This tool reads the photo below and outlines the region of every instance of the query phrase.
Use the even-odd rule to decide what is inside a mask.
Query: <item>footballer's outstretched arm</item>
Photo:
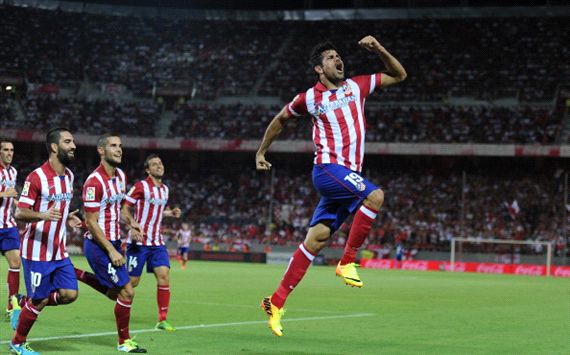
[[[265,132],[264,136],[256,154],[256,166],[257,170],[270,170],[271,166],[269,162],[265,160],[265,154],[274,140],[281,132],[286,122],[292,117],[285,106],[272,120],[268,126]]]
[[[406,79],[407,74],[401,63],[384,48],[375,37],[369,35],[363,38],[358,42],[360,46],[374,53],[378,54],[388,71],[382,75],[381,87],[384,87],[396,84]]]

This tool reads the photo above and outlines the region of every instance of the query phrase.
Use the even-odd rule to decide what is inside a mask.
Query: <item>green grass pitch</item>
[[[289,299],[284,320],[285,335],[281,338],[273,336],[265,323],[266,318],[258,306],[262,297],[271,294],[281,277],[286,265],[273,265],[190,261],[185,272],[174,261],[171,276],[172,295],[169,321],[180,329],[173,333],[151,331],[156,322],[156,288],[153,275],[145,274],[137,290],[131,316],[131,328],[138,342],[154,354],[570,354],[570,279],[519,276],[376,270],[364,269],[360,271],[366,287],[358,289],[345,286],[335,276],[333,267],[312,267]],[[79,299],[72,305],[45,308],[28,339],[35,350],[43,354],[117,354],[113,303],[81,283]],[[7,321],[0,324],[0,353],[6,353],[12,332]],[[73,262],[79,267],[89,269],[83,257],[72,257]],[[0,275],[5,278],[6,264],[2,259]],[[3,281],[2,294],[7,290]]]

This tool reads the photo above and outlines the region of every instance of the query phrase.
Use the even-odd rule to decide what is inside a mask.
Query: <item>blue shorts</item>
[[[28,296],[32,299],[44,299],[48,297],[50,293],[56,290],[61,289],[78,290],[78,285],[74,267],[69,258],[55,261],[34,261],[22,258],[22,263],[24,274],[24,278]]]
[[[127,271],[126,264],[116,268],[112,263],[106,251],[105,251],[97,244],[93,240],[86,238],[84,241],[84,253],[91,268],[96,276],[98,281],[105,286],[111,288],[124,287],[129,281],[129,276]],[[121,249],[121,240],[111,242],[117,251],[122,254]]]
[[[316,208],[310,223],[311,227],[325,220],[332,220],[331,229],[331,234],[338,229],[346,218],[357,209],[370,193],[379,188],[356,172],[337,164],[318,164],[313,167],[312,177],[314,186],[321,196],[319,203]]]
[[[180,255],[187,254],[189,250],[189,247],[180,247],[178,248],[179,252]]]
[[[11,228],[6,228],[0,229],[0,252],[4,253],[4,252],[12,250],[20,250],[20,237],[17,226]]]
[[[147,268],[146,269],[147,273],[152,273],[155,267],[165,266],[170,268],[170,264],[168,252],[166,246],[143,246],[135,244],[129,244],[127,250],[127,255],[128,271],[130,276],[139,277],[142,273],[143,266],[146,264]]]

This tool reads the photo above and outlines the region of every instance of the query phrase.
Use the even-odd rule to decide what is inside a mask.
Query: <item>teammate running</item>
[[[49,160],[29,174],[24,184],[15,214],[16,220],[27,223],[20,250],[28,299],[22,308],[14,335],[9,346],[12,354],[35,355],[40,353],[35,352],[26,341],[29,332],[45,306],[57,306],[74,302],[78,295],[77,279],[66,249],[67,227],[76,228],[81,225],[81,220],[75,215],[78,211],[68,212],[73,195],[73,185],[74,175],[67,167],[75,158],[76,148],[72,134],[65,128],[55,128],[48,131],[45,140],[49,155]],[[12,301],[14,307],[18,306],[13,296]]]
[[[121,248],[121,239],[119,226],[121,214],[121,205],[125,195],[127,182],[125,174],[118,166],[122,160],[122,143],[119,136],[111,134],[105,134],[97,141],[97,150],[101,158],[101,163],[88,177],[83,187],[83,192],[82,196],[84,207],[86,223],[88,229],[84,243],[84,252],[89,264],[95,275],[76,269],[76,273],[79,280],[87,284],[116,302],[114,312],[118,336],[118,343],[117,350],[121,352],[138,353],[147,353],[146,349],[142,348],[130,337],[129,328],[131,305],[135,294],[134,289],[130,281]],[[140,225],[129,215],[123,215],[124,221],[136,239],[142,237]]]
[[[0,253],[5,256],[8,264],[7,282],[8,290],[8,297],[6,313],[10,320],[14,330],[21,310],[16,301],[15,308],[12,304],[12,298],[17,296],[19,290],[20,270],[21,263],[19,254],[20,242],[20,237],[16,223],[12,215],[12,207],[16,198],[18,197],[18,193],[16,189],[17,171],[12,165],[14,153],[14,146],[11,140],[0,137]]]
[[[188,260],[188,253],[190,248],[190,244],[192,239],[192,232],[190,228],[188,223],[182,223],[182,227],[176,232],[175,237],[177,241],[178,245],[178,252],[179,260],[181,264],[181,269],[185,271],[186,264]]]
[[[144,166],[147,175],[146,179],[136,182],[126,196],[122,208],[123,214],[130,218],[130,207],[135,206],[135,221],[141,225],[143,233],[143,239],[138,241],[132,239],[132,233],[129,233],[127,253],[129,277],[133,287],[138,287],[144,265],[147,264],[147,272],[154,273],[157,283],[158,322],[155,326],[155,329],[170,331],[176,330],[167,320],[170,298],[169,276],[170,264],[168,253],[161,230],[162,217],[171,217],[180,218],[181,212],[180,208],[169,209],[167,205],[169,194],[169,189],[162,181],[165,171],[164,166],[159,156],[155,154],[151,154],[145,159]]]

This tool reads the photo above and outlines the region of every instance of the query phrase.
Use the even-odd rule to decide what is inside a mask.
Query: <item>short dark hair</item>
[[[160,156],[157,156],[159,155],[153,153],[147,156],[144,162],[144,168],[147,169],[149,168],[149,161],[155,158],[159,158],[160,160]]]
[[[68,128],[62,127],[57,127],[50,129],[46,134],[46,139],[45,141],[48,154],[52,152],[51,148],[51,144],[56,143],[54,144],[58,144],[60,139],[61,133],[62,132],[70,132]]]
[[[311,64],[311,69],[315,67],[315,66],[322,65],[323,55],[324,52],[330,50],[335,50],[338,54],[338,51],[336,47],[330,42],[326,41],[327,42],[323,42],[319,43],[312,48],[309,60],[310,66]]]
[[[13,145],[13,140],[9,138],[2,136],[0,136],[0,144],[3,143],[12,143]]]
[[[114,133],[106,133],[104,134],[98,138],[97,143],[97,148],[102,147],[104,147],[107,143],[108,138],[111,137],[120,137],[118,134]]]

